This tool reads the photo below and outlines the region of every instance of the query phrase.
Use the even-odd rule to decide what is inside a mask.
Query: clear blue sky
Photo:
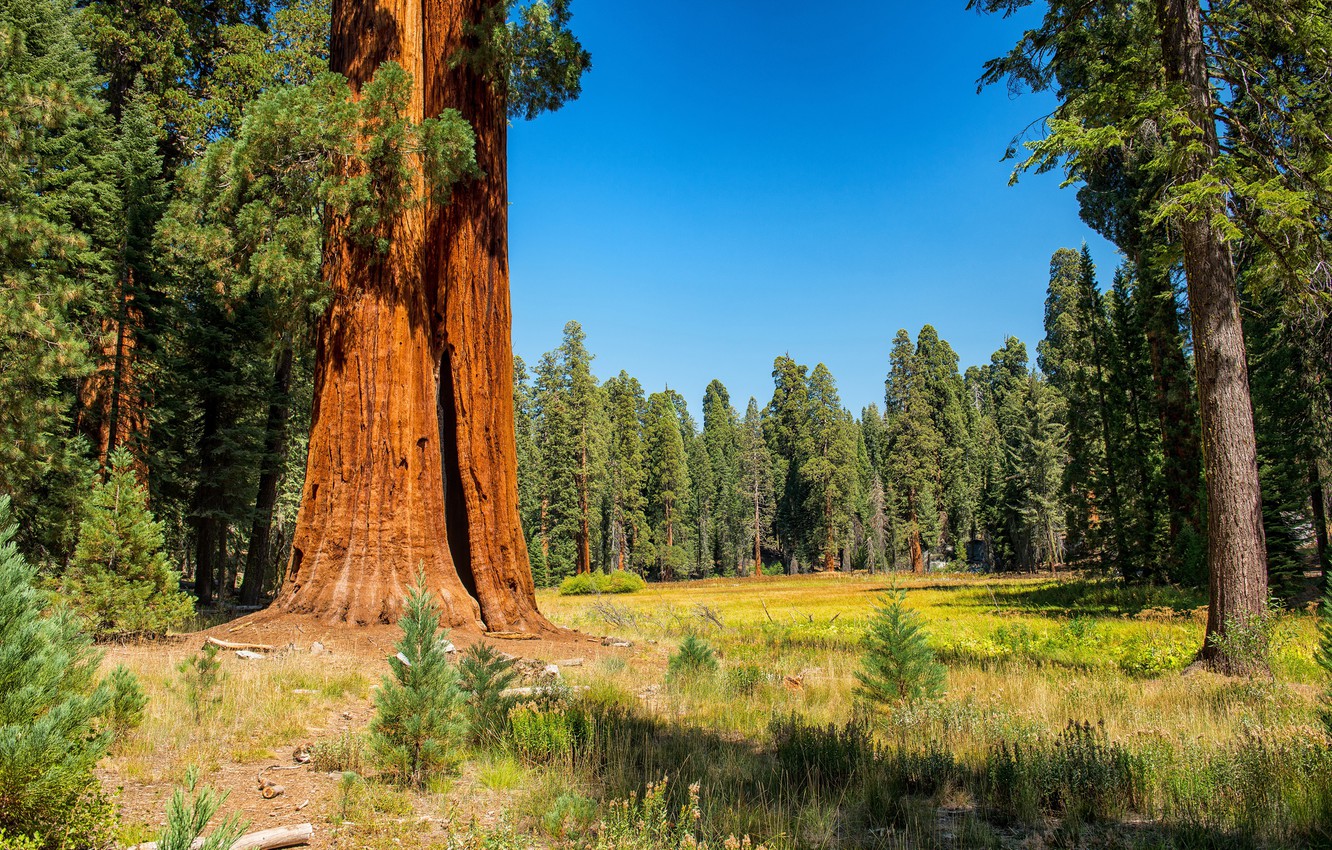
[[[933,324],[967,364],[983,362],[1011,333],[1033,348],[1040,337],[1049,259],[1054,249],[1088,242],[1105,281],[1117,262],[1113,249],[1079,221],[1074,189],[1059,189],[1060,175],[1028,176],[1016,187],[1006,185],[1013,163],[999,161],[1011,138],[1053,105],[1049,97],[1010,97],[1002,87],[974,92],[982,62],[1012,46],[1027,17],[1007,21],[966,12],[964,1],[826,3],[713,0],[652,4],[628,0],[573,0],[574,28],[594,58],[580,100],[533,122],[515,124],[510,135],[511,257],[515,351],[531,364],[558,343],[566,320],[582,322],[600,379],[627,369],[651,392],[668,385],[684,394],[697,414],[707,381],[721,379],[741,414],[750,395],[770,400],[772,359],[785,352],[810,366],[824,361],[838,380],[844,405],[855,411],[882,398],[890,341],[897,329]]]

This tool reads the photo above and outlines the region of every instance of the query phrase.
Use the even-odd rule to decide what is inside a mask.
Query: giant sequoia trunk
[[[446,624],[512,632],[549,627],[536,609],[528,556],[519,521],[507,247],[506,118],[502,92],[470,64],[452,62],[466,45],[468,24],[478,24],[488,4],[480,0],[334,0],[330,64],[359,90],[383,61],[397,61],[413,76],[412,120],[457,108],[474,129],[482,178],[455,188],[450,205],[408,208],[382,225],[390,248],[383,256],[351,237],[345,219],[330,217],[323,269],[335,297],[318,330],[314,415],[307,472],[288,575],[278,603],[284,610],[361,623],[395,621],[419,570],[440,600]]]
[[[1212,666],[1229,672],[1252,664],[1255,660],[1235,657],[1214,641],[1262,614],[1267,596],[1266,557],[1252,410],[1235,272],[1229,248],[1212,222],[1213,210],[1203,210],[1180,223],[1193,329],[1208,508],[1208,559],[1210,575],[1210,597],[1206,641],[1198,657]],[[1197,0],[1160,0],[1158,10],[1162,27],[1162,46],[1167,78],[1187,91],[1189,114],[1197,136],[1179,140],[1188,146],[1179,178],[1190,182],[1205,178],[1219,150],[1204,49],[1200,7]]]

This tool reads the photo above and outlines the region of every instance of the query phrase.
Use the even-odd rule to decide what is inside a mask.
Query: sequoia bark
[[[318,330],[314,415],[308,465],[287,580],[278,602],[281,609],[360,623],[395,621],[419,570],[441,602],[444,624],[510,632],[550,628],[538,611],[518,511],[507,246],[506,117],[502,90],[470,63],[453,61],[467,45],[468,24],[479,24],[487,4],[478,0],[335,0],[329,64],[358,90],[384,61],[397,61],[413,78],[410,118],[417,121],[455,107],[473,126],[482,178],[457,187],[448,206],[420,205],[398,213],[382,225],[390,249],[382,256],[349,234],[346,220],[331,215],[323,269],[335,297]]]

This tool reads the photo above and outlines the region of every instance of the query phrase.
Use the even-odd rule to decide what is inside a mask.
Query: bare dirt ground
[[[136,671],[170,679],[180,661],[196,654],[208,636],[232,643],[261,644],[274,648],[261,660],[243,660],[230,651],[219,653],[225,676],[252,675],[256,665],[283,665],[297,675],[326,679],[358,675],[371,683],[365,695],[345,694],[330,700],[312,696],[310,708],[297,723],[305,732],[277,746],[248,748],[233,730],[218,729],[213,743],[227,737],[228,742],[195,760],[179,745],[164,745],[133,757],[110,757],[103,765],[99,775],[106,789],[118,789],[123,824],[143,827],[130,833],[137,840],[150,840],[164,822],[164,806],[182,777],[181,760],[203,761],[200,782],[228,794],[222,813],[237,813],[249,823],[247,832],[308,822],[315,825],[311,848],[366,847],[368,837],[354,829],[368,824],[338,824],[349,816],[341,772],[318,772],[295,756],[320,741],[338,740],[345,732],[364,732],[375,711],[374,695],[402,632],[395,626],[328,625],[307,617],[258,613],[202,631],[148,644],[107,647],[104,669],[123,663]],[[469,763],[441,794],[400,795],[383,811],[385,800],[378,800],[374,829],[391,846],[424,846],[438,841],[459,822],[493,826],[503,816],[510,794],[485,788],[475,763]],[[459,651],[482,639],[511,655],[541,663],[520,666],[540,670],[542,665],[576,659],[587,665],[607,655],[617,655],[629,662],[644,649],[604,646],[602,637],[563,629],[531,639],[502,639],[456,629],[448,635]],[[260,793],[260,778],[285,786],[284,794],[267,800]],[[150,685],[152,698],[174,703],[170,711],[188,712],[175,693],[155,693]],[[208,743],[210,732],[201,728],[191,734]],[[243,727],[246,712],[243,706],[236,714]],[[151,735],[151,720],[144,728]]]

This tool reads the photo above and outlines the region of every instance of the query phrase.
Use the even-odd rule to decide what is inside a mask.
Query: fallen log
[[[269,645],[250,643],[240,643],[221,640],[215,637],[210,636],[205,639],[205,645],[214,645],[221,649],[236,651],[267,652],[274,652],[274,647]]]
[[[531,633],[521,632],[489,631],[484,634],[485,636],[492,639],[509,640],[535,640],[539,639],[539,635]]]
[[[285,793],[285,786],[274,784],[267,784],[261,790],[261,794],[264,799],[273,799]]]
[[[313,826],[309,822],[293,826],[279,827],[254,832],[243,836],[230,846],[230,850],[279,850],[308,844],[313,832]],[[127,850],[157,850],[157,842],[148,842],[130,846]],[[192,850],[197,850],[203,846],[204,842],[203,838],[197,838],[191,845]]]

